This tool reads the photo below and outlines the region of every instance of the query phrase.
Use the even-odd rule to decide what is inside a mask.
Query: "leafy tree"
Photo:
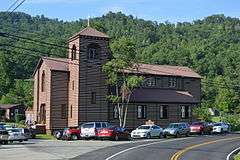
[[[204,103],[200,106],[199,107],[195,107],[193,111],[194,116],[195,116],[199,119],[205,121],[211,121],[211,113],[209,112],[209,108],[208,104]]]
[[[112,104],[117,104],[119,120],[119,124],[121,127],[125,127],[127,119],[128,107],[129,101],[134,89],[140,85],[143,81],[143,77],[141,76],[133,75],[126,72],[126,70],[137,69],[136,49],[136,47],[134,43],[130,40],[126,38],[122,38],[117,41],[113,43],[111,47],[113,54],[113,59],[106,63],[103,67],[103,71],[107,74],[108,78],[108,83],[113,86],[115,86],[115,92],[114,92],[110,95],[107,97],[114,103]]]

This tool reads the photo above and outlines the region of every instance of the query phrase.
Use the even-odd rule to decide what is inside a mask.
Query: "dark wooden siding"
[[[69,76],[68,72],[56,71],[52,71],[51,74],[51,123],[51,128],[52,130],[61,129],[68,126],[68,118],[67,116],[63,118],[62,115],[63,114],[67,114],[68,108],[68,76]],[[66,108],[63,110],[62,106]],[[67,113],[62,113],[63,111]]]

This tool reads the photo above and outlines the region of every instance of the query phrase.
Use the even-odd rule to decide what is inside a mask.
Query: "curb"
[[[234,160],[234,156],[240,152],[240,147],[237,148],[230,153],[228,155],[226,159],[227,160]]]

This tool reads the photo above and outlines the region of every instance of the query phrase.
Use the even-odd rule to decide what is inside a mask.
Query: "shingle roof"
[[[47,57],[43,57],[43,59],[47,66],[52,70],[68,71],[68,59],[66,58],[57,58]]]
[[[144,88],[139,88],[134,90],[132,95],[130,99],[130,102],[150,102],[169,103],[199,103],[199,101],[194,98],[189,92],[185,91],[181,91],[166,89],[162,89]]]
[[[15,107],[20,106],[20,104],[0,104],[0,109],[9,109]]]
[[[96,29],[89,27],[87,27],[85,28],[79,32],[70,37],[69,39],[71,39],[79,35],[88,36],[96,37],[109,38],[109,36],[104,33],[101,32],[96,30]]]
[[[195,78],[200,78],[202,77],[191,69],[187,67],[177,66],[164,65],[160,65],[144,64],[140,63],[134,68],[136,69],[129,69],[124,71],[127,73],[145,74],[161,75],[172,76],[190,77]]]

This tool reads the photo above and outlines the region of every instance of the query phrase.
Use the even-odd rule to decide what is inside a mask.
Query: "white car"
[[[225,133],[230,131],[230,126],[227,124],[223,122],[218,122],[220,123],[214,123],[213,126],[213,133],[224,133],[225,131]]]
[[[29,139],[23,134],[25,133],[22,133],[21,129],[15,128],[7,130],[9,135],[8,139],[9,141],[10,142],[17,141],[21,142],[26,141]]]
[[[140,126],[131,132],[131,137],[134,138],[148,138],[148,139],[152,137],[157,137],[162,138],[163,134],[163,130],[160,126],[154,125],[142,125]]]

